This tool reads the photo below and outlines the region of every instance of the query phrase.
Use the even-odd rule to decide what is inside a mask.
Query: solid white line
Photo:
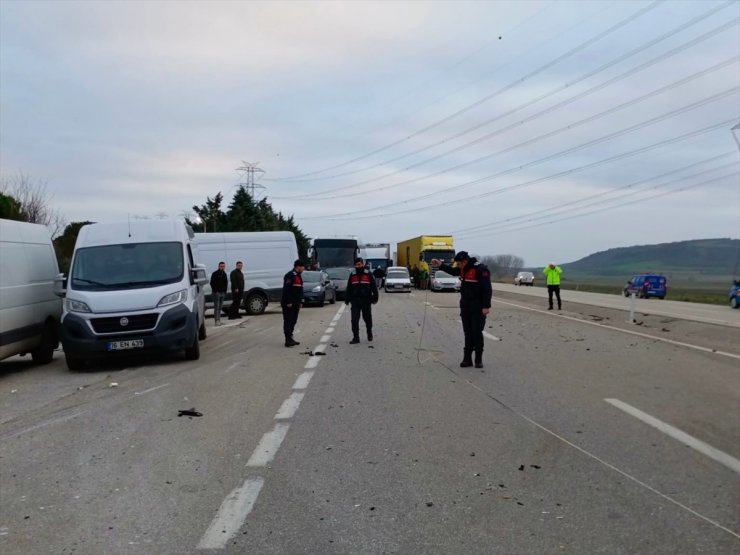
[[[165,384],[162,384],[158,386],[153,387],[140,392],[135,392],[134,395],[136,396],[145,394],[170,385],[169,383]]]
[[[264,479],[260,477],[249,478],[239,487],[233,490],[223,501],[213,520],[201,539],[197,547],[199,549],[223,549],[226,544],[239,530],[252,510],[264,483]]]
[[[501,341],[501,339],[487,332],[483,331],[483,335],[488,338],[495,341]]]
[[[294,384],[292,389],[296,390],[300,390],[305,389],[308,387],[310,381],[314,374],[314,371],[306,371],[299,375]]]
[[[265,466],[273,460],[282,442],[286,436],[290,425],[286,423],[277,423],[273,430],[264,434],[258,445],[255,449],[247,463],[248,467]]]
[[[293,392],[283,403],[273,419],[278,420],[293,418],[304,396],[304,392]]]
[[[234,343],[235,339],[232,339],[225,342],[218,346],[219,350],[220,349],[229,345],[232,343]]]
[[[324,335],[320,338],[320,342],[324,343],[328,342],[331,338],[330,335],[326,334],[328,335]]]
[[[331,326],[330,327],[329,326],[325,332],[325,334],[331,334],[335,331],[335,327]]]
[[[341,316],[341,315],[345,310],[347,305],[343,304],[342,304],[339,309],[337,313],[337,315]]]
[[[13,438],[31,431],[53,424],[64,421],[69,420],[87,412],[87,409],[79,412],[72,414],[60,417],[40,423],[30,427],[8,435],[4,435],[0,436],[0,439],[4,440]]]
[[[667,343],[688,348],[732,358],[740,360],[740,355],[735,354],[687,343],[677,341],[665,338],[634,331],[622,329],[617,327],[567,316],[549,311],[540,310],[525,306],[503,301],[496,299],[492,299],[496,302],[540,313],[548,316],[552,316],[566,319],[581,323],[617,331],[624,333]]]
[[[304,368],[308,369],[312,369],[317,367],[321,357],[313,356],[311,356],[306,363],[304,367]]]
[[[326,348],[326,343],[321,343],[314,348],[314,352],[324,352]]]
[[[227,368],[224,371],[224,373],[227,373],[231,371],[242,364],[242,362],[240,361],[232,364]]]
[[[634,407],[618,399],[610,398],[606,398],[605,401],[610,404],[653,427],[686,445],[694,449],[736,472],[740,474],[740,460],[711,446],[708,444]]]

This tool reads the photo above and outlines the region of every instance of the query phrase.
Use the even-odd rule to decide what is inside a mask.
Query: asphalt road
[[[49,366],[35,367],[17,357],[0,363],[0,550],[3,554],[54,553],[144,553],[367,554],[734,553],[740,551],[740,353],[736,328],[642,312],[630,325],[623,310],[576,303],[567,291],[562,312],[545,310],[542,299],[521,294],[498,290],[488,323],[484,369],[459,368],[462,339],[455,294],[383,294],[375,310],[375,342],[349,346],[349,311],[339,304],[301,310],[296,337],[303,345],[286,350],[282,344],[280,314],[275,310],[209,331],[199,362],[168,359],[125,360],[77,373],[67,372],[60,352]],[[193,409],[203,416],[177,416],[181,409]]]

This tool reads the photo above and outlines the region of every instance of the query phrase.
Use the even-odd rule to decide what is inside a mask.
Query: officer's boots
[[[482,350],[476,350],[475,353],[475,368],[481,368],[483,367],[482,358]]]
[[[464,356],[462,362],[460,363],[460,367],[469,367],[473,366],[473,364],[471,356],[472,354],[470,350],[465,349],[464,352]]]
[[[350,344],[356,344],[360,343],[360,340],[358,335],[355,335],[351,341],[350,340]]]
[[[372,342],[373,340],[373,334],[371,329],[368,329],[367,332],[367,337],[368,341]]]

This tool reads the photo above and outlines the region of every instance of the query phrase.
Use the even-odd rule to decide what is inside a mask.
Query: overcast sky
[[[221,191],[230,201],[243,159],[264,169],[259,193],[285,214],[292,214],[308,236],[355,235],[366,241],[393,242],[424,234],[455,234],[456,246],[481,255],[511,253],[523,257],[527,265],[568,262],[613,247],[715,237],[740,237],[739,148],[730,129],[740,120],[739,2],[693,1],[348,2],[2,1],[0,5],[0,172],[6,177],[22,173],[47,184],[55,205],[69,221],[109,221],[166,213],[174,218]]]

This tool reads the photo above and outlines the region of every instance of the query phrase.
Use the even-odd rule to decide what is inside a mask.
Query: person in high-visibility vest
[[[543,269],[543,273],[545,277],[548,291],[548,298],[549,306],[548,310],[553,310],[553,294],[555,294],[558,304],[558,310],[561,310],[562,306],[560,291],[560,276],[563,270],[558,266],[552,263]]]

